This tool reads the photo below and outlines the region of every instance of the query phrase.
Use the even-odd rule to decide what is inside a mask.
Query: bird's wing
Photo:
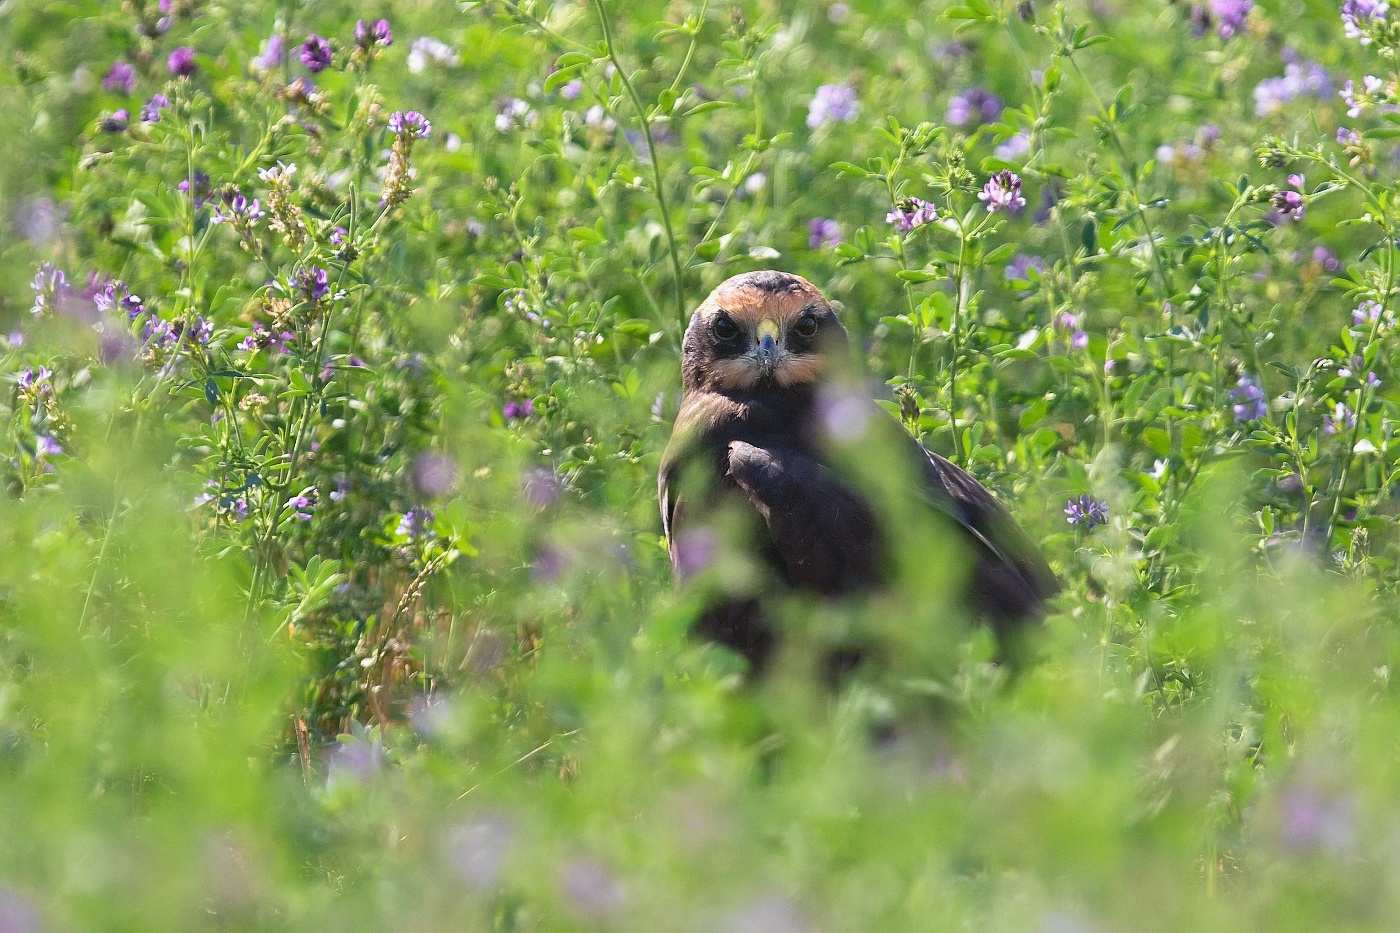
[[[777,445],[760,447],[740,440],[728,444],[728,476],[741,489],[766,524],[773,551],[789,582],[797,587],[824,593],[839,593],[876,586],[885,573],[875,518],[865,500],[810,454],[796,447]]]
[[[984,553],[975,566],[971,583],[974,600],[995,624],[1021,621],[1043,615],[1043,603],[1058,593],[1060,585],[1040,551],[1003,505],[975,478],[945,458],[918,445],[923,458],[925,488],[934,504],[953,516],[982,547]]]

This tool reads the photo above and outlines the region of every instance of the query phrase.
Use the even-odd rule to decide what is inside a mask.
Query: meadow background
[[[1400,900],[1400,698],[1389,677],[1397,640],[1396,339],[1400,13],[1375,0],[1152,2],[419,2],[387,4],[4,0],[0,19],[0,931],[378,930],[1071,931],[1392,929]],[[655,472],[679,398],[678,340],[688,311],[723,277],[760,267],[799,272],[839,303],[871,390],[930,446],[958,459],[1003,497],[1045,549],[1066,587],[1023,669],[1009,677],[985,634],[916,611],[950,584],[945,549],[918,555],[882,625],[906,659],[886,674],[825,694],[796,662],[753,685],[736,659],[685,637],[696,600],[673,590],[655,502]]]

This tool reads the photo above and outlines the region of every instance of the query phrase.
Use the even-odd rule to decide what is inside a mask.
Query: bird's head
[[[798,276],[772,270],[737,275],[720,284],[696,310],[688,326],[683,343],[683,385],[686,390],[709,390],[728,394],[768,387],[788,389],[814,386],[844,360],[849,337],[829,303],[811,283]]]

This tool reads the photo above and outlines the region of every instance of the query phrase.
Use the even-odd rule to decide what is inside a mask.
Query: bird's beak
[[[778,361],[779,351],[777,340],[780,332],[777,323],[770,319],[764,319],[758,325],[756,330],[757,344],[753,354],[759,365],[761,373],[766,377],[772,375]]]

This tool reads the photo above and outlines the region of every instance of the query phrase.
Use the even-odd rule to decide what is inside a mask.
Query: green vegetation
[[[1400,16],[1378,0],[1138,3],[443,2],[399,4],[9,0],[0,14],[0,931],[378,930],[1085,931],[1391,930],[1400,898],[1400,698],[1389,683],[1397,629],[1397,344]],[[797,650],[762,684],[747,680],[738,659],[686,636],[698,599],[674,590],[655,501],[656,467],[678,404],[680,331],[691,308],[728,275],[764,267],[800,273],[837,301],[872,389],[914,432],[994,488],[1045,550],[1066,587],[1026,666],[1009,676],[986,633],[940,619],[949,555],[933,541],[878,620],[900,647],[901,664],[824,693]],[[794,605],[789,626],[815,638],[841,611]]]

